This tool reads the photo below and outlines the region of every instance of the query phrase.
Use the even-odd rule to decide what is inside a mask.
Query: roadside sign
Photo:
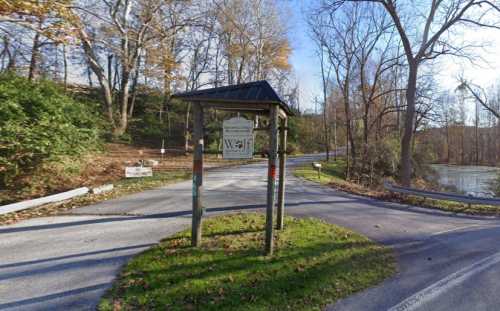
[[[125,170],[125,177],[128,178],[148,177],[153,176],[152,168],[150,167],[126,167]]]
[[[238,117],[223,121],[223,159],[251,159],[253,156],[254,147],[253,126],[253,121]]]

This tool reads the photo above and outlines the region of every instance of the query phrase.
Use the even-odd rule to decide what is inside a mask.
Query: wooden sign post
[[[194,120],[193,141],[194,148],[193,163],[193,169],[192,202],[192,246],[200,247],[202,232],[202,215],[203,211],[202,200],[203,170],[204,131],[204,126],[203,109],[200,104],[197,102],[193,104],[193,114]]]
[[[269,161],[268,167],[267,190],[266,219],[265,248],[266,255],[272,255],[273,251],[273,220],[275,197],[276,166],[278,141],[278,129],[277,125],[278,121],[278,113],[276,107],[270,107],[269,118],[269,153],[268,157]]]
[[[288,125],[287,118],[281,120],[280,130],[280,134],[279,165],[279,178],[278,195],[277,218],[277,229],[279,230],[283,229],[284,225],[284,216],[285,194],[285,179],[286,171],[287,133],[287,127]]]
[[[266,81],[258,81],[249,83],[188,92],[173,95],[172,98],[191,102],[193,106],[193,144],[194,148],[193,165],[192,200],[192,230],[191,243],[193,247],[201,246],[203,206],[203,182],[204,120],[203,113],[205,108],[210,108],[241,113],[246,113],[269,116],[269,140],[268,157],[269,163],[267,176],[266,219],[264,249],[266,255],[273,255],[274,227],[274,212],[276,192],[277,159],[279,154],[279,177],[277,218],[276,229],[283,229],[285,194],[286,141],[287,129],[287,117],[294,114]],[[234,118],[225,121],[224,128],[224,145],[224,159],[232,159],[253,158],[253,122],[240,118]],[[278,153],[278,141],[281,146]]]

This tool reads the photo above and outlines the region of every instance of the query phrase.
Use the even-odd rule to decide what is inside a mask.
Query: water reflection
[[[430,166],[439,174],[439,183],[444,186],[456,188],[458,192],[482,197],[492,197],[494,196],[493,192],[489,189],[490,184],[496,177],[500,170],[500,168],[483,166],[460,166],[436,164]]]

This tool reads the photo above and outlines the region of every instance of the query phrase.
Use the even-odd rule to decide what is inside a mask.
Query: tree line
[[[376,183],[382,176],[397,176],[403,185],[409,185],[412,178],[417,176],[422,163],[434,160],[464,163],[498,163],[498,108],[496,95],[463,78],[457,81],[457,88],[449,97],[444,96],[434,73],[435,61],[446,56],[475,60],[478,46],[459,35],[463,29],[498,28],[499,7],[495,1],[467,0],[440,0],[425,2],[384,0],[368,1],[317,0],[309,3],[305,16],[314,46],[309,47],[318,57],[322,91],[317,99],[321,113],[301,113],[299,106],[299,87],[289,61],[292,50],[286,11],[280,2],[275,0],[203,0],[181,1],[167,0],[19,1],[7,0],[0,3],[0,71],[14,72],[31,80],[49,78],[72,90],[79,84],[101,102],[107,130],[112,139],[120,139],[131,133],[174,141],[188,151],[191,116],[189,105],[181,105],[170,98],[173,93],[267,79],[300,116],[290,122],[291,145],[300,151],[331,150],[345,145],[347,160],[346,178],[365,183]],[[207,115],[207,131],[213,139],[209,145],[216,149],[221,142],[216,124],[223,117],[218,111]],[[476,104],[475,117],[469,118],[462,102]],[[436,148],[436,136],[445,141],[446,148]]]
[[[448,56],[474,60],[477,56],[477,45],[460,35],[463,29],[500,28],[498,23],[500,10],[496,1],[431,1],[425,2],[382,0],[372,1],[354,0],[348,1],[322,0],[312,6],[308,17],[311,35],[315,42],[317,54],[320,61],[323,86],[322,106],[324,130],[323,138],[325,146],[347,145],[347,177],[369,183],[375,176],[396,175],[402,184],[408,186],[413,178],[417,175],[422,162],[432,161],[432,151],[427,142],[436,140],[424,135],[416,135],[426,128],[449,126],[451,121],[443,122],[442,105],[451,110],[450,102],[439,100],[438,95],[442,92],[435,78],[435,60]],[[468,81],[457,81],[457,90],[472,96],[479,107],[475,119],[475,147],[468,153],[475,153],[474,157],[489,157],[488,163],[498,163],[498,138],[493,135],[488,136],[495,144],[480,143],[484,132],[495,133],[500,126],[497,107],[482,99]],[[479,117],[488,113],[488,130],[482,128],[484,121],[479,122]],[[339,126],[345,129],[344,141],[340,142],[336,133]],[[488,152],[479,152],[479,144],[488,145]],[[460,126],[468,132],[467,123],[464,119]],[[465,146],[462,151],[465,162]],[[450,149],[452,144],[448,139]]]
[[[0,70],[16,71],[36,80],[39,76],[52,77],[66,85],[71,74],[67,68],[75,68],[83,74],[76,77],[76,81],[99,87],[105,115],[114,137],[119,137],[126,132],[130,119],[134,117],[136,99],[141,88],[160,90],[164,101],[159,109],[169,123],[172,104],[170,97],[173,91],[190,90],[267,79],[292,103],[297,102],[296,87],[290,77],[289,57],[291,50],[287,35],[287,27],[276,1],[268,0],[253,1],[249,0],[213,0],[175,1],[170,0],[150,1],[141,0],[87,1],[1,1],[0,32],[2,39],[0,46]]]

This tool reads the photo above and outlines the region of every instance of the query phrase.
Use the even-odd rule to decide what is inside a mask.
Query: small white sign
[[[125,177],[128,178],[148,177],[153,176],[153,172],[151,167],[126,167],[125,170]]]
[[[112,184],[108,184],[93,188],[92,189],[92,193],[95,194],[99,194],[111,191],[112,189],[113,191],[114,185]]]
[[[249,159],[253,158],[254,145],[253,128],[253,121],[239,117],[226,120],[223,123],[223,159]]]

